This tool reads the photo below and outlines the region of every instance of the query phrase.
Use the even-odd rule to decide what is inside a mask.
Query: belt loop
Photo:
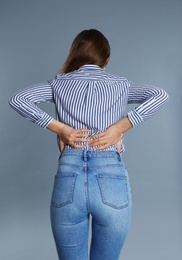
[[[84,155],[83,153],[84,157],[84,161],[87,161],[87,151],[89,150],[85,149],[84,150]]]
[[[87,141],[86,143],[85,150],[89,150],[89,145]]]
[[[122,162],[122,158],[120,153],[117,151],[118,158],[120,162]]]

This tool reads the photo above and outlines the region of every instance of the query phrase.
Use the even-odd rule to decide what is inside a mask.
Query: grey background
[[[182,49],[182,0],[141,0],[91,1],[79,0],[75,1],[65,0],[27,0],[0,0],[0,85],[1,91],[0,100],[0,145],[1,149],[0,158],[1,167],[0,178],[0,260],[52,260],[57,258],[49,221],[49,206],[54,176],[57,166],[58,151],[55,135],[25,120],[12,110],[7,103],[10,96],[19,90],[34,83],[41,82],[53,77],[64,62],[73,38],[83,29],[95,28],[101,30],[109,40],[112,48],[111,59],[106,71],[125,76],[135,82],[156,85],[166,90],[170,95],[171,99],[167,106],[155,117],[127,133],[124,159],[130,175],[133,197],[133,216],[131,229],[120,259],[154,260],[180,260],[182,256],[182,230],[181,219],[182,215],[181,196],[181,144],[180,131],[182,123],[181,113]],[[41,105],[45,110],[54,116],[54,105]]]

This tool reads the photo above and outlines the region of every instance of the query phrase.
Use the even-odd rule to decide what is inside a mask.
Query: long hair
[[[102,68],[106,65],[108,60],[110,56],[110,46],[108,41],[104,35],[100,32],[99,31],[94,29],[89,29],[91,30],[85,30],[79,33],[74,40],[72,44],[67,58],[64,64],[62,69],[60,69],[59,73],[67,73],[78,69],[82,66],[88,64],[92,64],[100,66]]]

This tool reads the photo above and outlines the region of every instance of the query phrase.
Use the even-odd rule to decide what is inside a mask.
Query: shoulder
[[[128,79],[124,76],[120,75],[116,75],[105,71],[105,75],[106,74],[108,78],[115,80],[122,81],[128,81]]]

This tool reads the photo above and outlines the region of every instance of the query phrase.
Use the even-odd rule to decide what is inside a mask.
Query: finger
[[[103,137],[107,134],[103,133],[98,133],[100,134],[96,134],[92,136],[90,137],[94,139],[95,139]]]
[[[70,138],[66,138],[71,142],[88,142],[89,141],[88,136],[88,134],[80,135],[81,134],[78,135],[72,134],[68,137]]]
[[[72,133],[70,136],[74,138],[86,138],[88,140],[90,136],[90,134],[88,133]]]
[[[99,146],[95,148],[96,151],[103,150],[110,147],[111,144],[105,144],[100,146]]]
[[[72,138],[73,140],[71,141],[76,142],[89,142],[88,138],[83,138],[75,137],[77,138]]]
[[[75,145],[74,148],[79,149],[83,149],[81,150],[85,149],[85,146],[83,145]]]
[[[89,142],[90,147],[91,146],[104,145],[106,143],[108,143],[108,139],[107,139],[105,137],[101,138],[95,139]]]
[[[73,136],[77,137],[84,138],[84,137],[88,139],[90,136],[87,132],[87,135],[86,133],[82,134],[80,133],[78,133]]]
[[[68,144],[73,148],[82,149],[86,148],[85,147],[84,145],[80,145],[73,143]]]
[[[80,133],[81,134],[85,132],[88,133],[90,133],[90,130],[88,129],[78,129],[74,131],[76,132],[74,133]]]

